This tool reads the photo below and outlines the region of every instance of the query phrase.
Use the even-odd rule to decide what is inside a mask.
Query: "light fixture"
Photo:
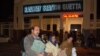
[[[80,16],[77,14],[64,14],[63,17],[66,18],[78,18]]]

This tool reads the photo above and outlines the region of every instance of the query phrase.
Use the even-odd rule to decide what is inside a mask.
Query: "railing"
[[[5,37],[9,37],[12,29],[13,29],[13,24],[11,23],[2,22],[1,24],[0,22],[0,36]]]

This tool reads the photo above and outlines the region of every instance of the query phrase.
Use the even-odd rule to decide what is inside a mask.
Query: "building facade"
[[[14,25],[15,23],[14,28],[17,29],[15,28],[19,29],[23,29],[28,28],[24,26],[29,24],[29,27],[36,25],[41,26],[39,27],[43,30],[47,30],[47,28],[51,28],[48,30],[52,31],[54,29],[52,28],[57,28],[58,32],[60,29],[64,29],[64,31],[68,31],[69,32],[71,30],[76,29],[78,28],[82,30],[80,31],[85,30],[92,29],[96,29],[96,22],[95,24],[96,20],[96,3],[95,5],[96,1],[94,0],[58,0],[60,1],[56,0],[51,1],[45,0],[31,0],[27,1],[29,0],[26,0],[22,1],[18,1],[16,2],[15,0],[14,10],[15,8],[14,13]],[[93,18],[93,20],[92,20],[89,18]],[[42,9],[41,11],[41,7],[43,7]],[[64,9],[60,9],[60,7],[62,8]],[[52,5],[53,4],[55,5]],[[28,22],[25,22],[26,21]]]
[[[100,27],[97,26],[98,24],[97,20],[96,15],[97,17],[96,12],[97,0],[20,0],[22,1],[18,0],[15,0],[14,3],[14,30],[21,30],[28,29],[32,26],[38,25],[41,29],[41,30],[48,31],[56,31],[60,32],[60,30],[63,30],[63,32],[68,31],[66,32],[74,31],[78,31],[85,32],[86,34],[91,30],[93,30],[95,32],[96,29]]]

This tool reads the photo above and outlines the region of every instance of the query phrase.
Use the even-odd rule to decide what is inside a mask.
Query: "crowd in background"
[[[25,36],[25,38],[23,38],[23,50],[22,54],[24,54],[21,56],[77,56],[77,51],[75,47],[87,47],[92,48],[96,46],[95,40],[95,36],[94,36],[93,32],[89,32],[91,33],[87,36],[87,39],[83,33],[80,32],[82,31],[70,31],[69,34],[66,30],[64,34],[63,32],[63,37],[59,37],[60,33],[59,35],[59,32],[56,31],[44,34],[42,33],[41,35],[40,30],[38,26],[34,26],[36,27],[31,28],[31,33]],[[62,38],[62,42],[61,43],[60,38]]]

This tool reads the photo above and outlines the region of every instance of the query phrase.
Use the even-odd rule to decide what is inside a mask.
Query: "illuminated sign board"
[[[41,6],[28,6],[24,8],[24,13],[28,13],[35,12],[41,12]]]
[[[51,4],[47,5],[43,5],[42,9],[44,9],[41,11],[45,12],[52,11],[50,12],[55,11],[60,11],[60,5],[54,4]]]
[[[52,3],[38,4],[24,5],[23,8],[23,12],[24,14],[28,14],[41,13],[55,12],[74,12],[83,11],[83,2],[81,1],[72,1],[70,2],[66,2]]]

